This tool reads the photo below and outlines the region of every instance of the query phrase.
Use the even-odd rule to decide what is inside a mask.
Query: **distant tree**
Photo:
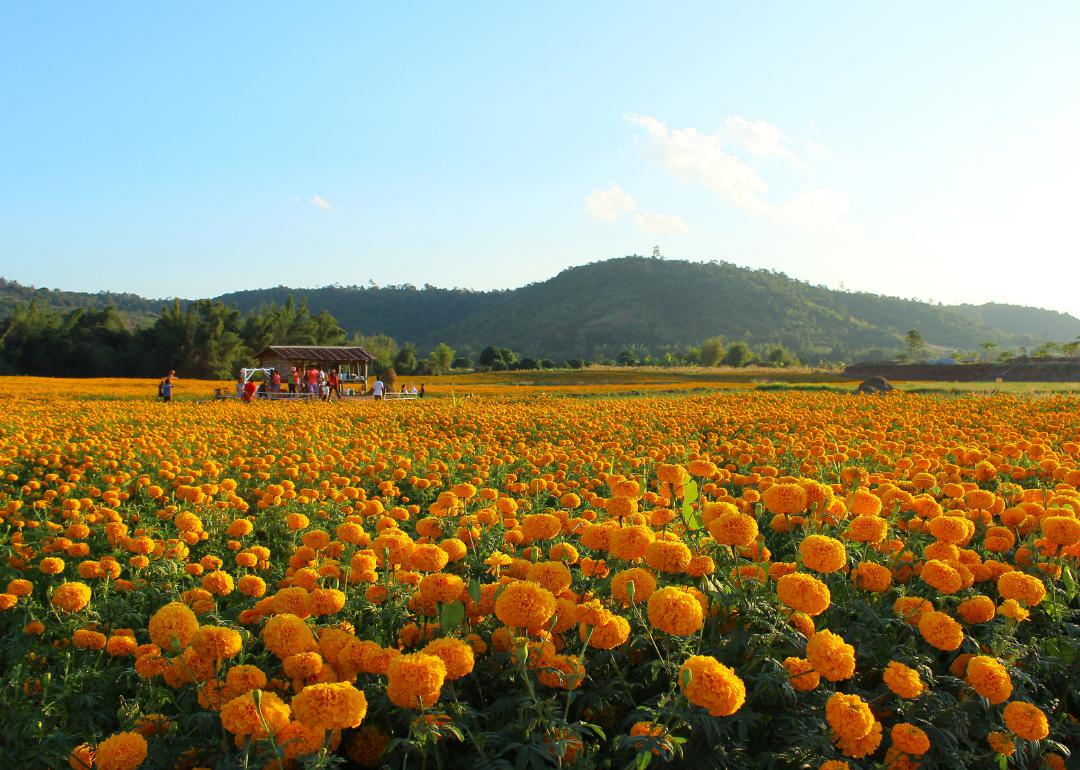
[[[998,345],[995,341],[986,341],[978,345],[982,352],[981,357],[980,355],[981,360],[989,361],[993,359],[993,354]]]
[[[428,361],[430,367],[435,374],[442,374],[450,369],[454,356],[454,350],[441,341],[430,353]]]
[[[1047,341],[1035,349],[1032,354],[1032,357],[1037,358],[1048,358],[1053,357],[1060,351],[1060,346],[1057,342]]]
[[[553,369],[557,367],[554,361],[550,359],[545,358],[540,361],[540,368],[545,369]]]
[[[914,363],[924,360],[927,354],[928,347],[920,331],[913,329],[907,332],[905,336],[905,353],[908,361]]]
[[[519,370],[536,370],[541,368],[541,361],[532,357],[525,357],[516,362],[513,368]]]
[[[1063,353],[1068,356],[1077,356],[1080,351],[1080,336],[1077,339],[1071,342],[1062,344],[1061,347]]]
[[[744,367],[753,362],[754,356],[749,346],[746,342],[739,341],[733,343],[728,347],[723,361],[724,365],[735,367]]]
[[[769,347],[766,351],[764,359],[767,365],[772,367],[785,368],[792,366],[796,366],[800,363],[798,358],[789,350],[784,345],[774,345]]]
[[[451,369],[474,369],[474,363],[472,359],[464,356],[455,357],[451,364]]]
[[[579,358],[571,358],[566,360],[566,366],[572,369],[580,369],[585,367],[586,363],[583,359]]]
[[[478,358],[478,365],[486,367],[492,367],[499,361],[501,361],[501,356],[500,351],[497,347],[489,345],[482,350]]]
[[[699,361],[702,366],[711,367],[718,366],[723,362],[726,352],[725,339],[720,336],[714,336],[703,341],[699,349]]]
[[[406,342],[401,348],[394,359],[392,368],[396,373],[405,374],[412,374],[417,368],[418,363],[416,347],[412,342]]]
[[[619,353],[616,360],[619,365],[624,366],[635,366],[638,362],[638,356],[633,350],[627,349]]]
[[[376,358],[372,365],[373,370],[376,374],[384,372],[392,366],[399,351],[398,342],[388,335],[382,334],[366,336],[357,334],[350,340],[350,344],[361,346]]]

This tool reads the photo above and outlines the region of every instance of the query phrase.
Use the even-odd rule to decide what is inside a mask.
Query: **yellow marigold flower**
[[[835,682],[850,678],[854,675],[855,665],[855,657],[854,648],[845,642],[842,637],[826,629],[816,633],[807,643],[806,656],[816,671],[830,681]]]
[[[266,585],[263,579],[254,575],[246,575],[239,578],[236,584],[237,589],[244,595],[249,597],[256,598],[263,596],[266,591]]]
[[[703,624],[703,611],[696,597],[682,586],[670,586],[655,591],[650,597],[647,604],[648,620],[653,627],[672,635],[687,636],[702,628]]]
[[[802,485],[795,483],[784,483],[771,485],[763,492],[763,501],[767,510],[775,514],[795,515],[805,512],[807,507],[807,494],[805,489]]]
[[[283,669],[286,675],[292,679],[305,680],[316,676],[324,669],[324,661],[322,655],[317,652],[303,652],[288,656],[282,661]]]
[[[417,545],[410,555],[408,564],[410,569],[422,572],[437,572],[443,569],[449,561],[449,556],[445,550],[434,544],[427,543]]]
[[[689,479],[689,475],[683,466],[671,464],[658,464],[656,470],[658,480],[667,484],[680,485],[685,484]]]
[[[868,704],[858,695],[847,695],[839,692],[833,694],[826,703],[826,718],[835,735],[843,740],[852,741],[863,737],[870,733],[875,721]]]
[[[893,613],[911,625],[917,625],[920,619],[924,613],[933,610],[933,604],[926,599],[919,597],[908,597],[899,597],[893,604]]]
[[[1049,736],[1049,728],[1047,719],[1043,711],[1032,704],[1020,701],[1012,701],[1006,705],[1003,711],[1003,715],[1007,728],[1016,735],[1027,740],[1034,741],[1040,740]]]
[[[827,574],[841,569],[847,565],[847,554],[843,543],[833,538],[821,535],[810,535],[802,540],[799,546],[800,555],[805,566],[818,572]]]
[[[931,747],[931,743],[925,731],[913,724],[902,722],[894,725],[890,733],[893,744],[896,748],[908,754],[917,755],[925,754]]]
[[[850,765],[846,762],[842,760],[828,760],[819,765],[819,770],[850,770]]]
[[[918,697],[925,691],[925,685],[917,671],[898,661],[890,661],[883,673],[883,680],[892,692],[900,697],[909,699]]]
[[[788,675],[790,683],[795,690],[802,691],[809,691],[814,689],[820,684],[820,676],[806,659],[795,657],[788,657],[783,662],[783,666]]]
[[[268,734],[276,734],[289,723],[291,710],[274,692],[259,690],[252,690],[239,695],[223,705],[220,711],[221,722],[225,729],[237,736],[250,736],[256,739],[266,738]]]
[[[424,576],[420,581],[418,587],[421,599],[426,602],[449,603],[459,599],[464,590],[464,583],[461,577],[447,573],[437,572]]]
[[[228,628],[215,626],[203,626],[198,628],[192,638],[191,643],[200,656],[208,660],[219,661],[231,658],[239,654],[242,648],[242,637],[236,630]]]
[[[1011,599],[1024,602],[1028,608],[1037,605],[1045,598],[1046,590],[1043,581],[1037,578],[1018,571],[1003,573],[997,580],[997,589],[1003,599]]]
[[[305,652],[316,648],[316,643],[310,627],[300,618],[294,615],[285,613],[274,616],[267,621],[262,632],[262,637],[266,646],[273,654],[282,659],[301,652]]]
[[[256,666],[244,664],[231,667],[226,673],[225,680],[225,689],[227,696],[227,701],[248,691],[265,689],[267,683],[266,674]]]
[[[777,581],[777,595],[784,604],[792,609],[806,614],[813,617],[819,615],[829,607],[831,600],[831,594],[828,588],[823,582],[812,576],[804,573],[791,573],[781,576]]]
[[[985,698],[993,704],[998,704],[1005,701],[1011,696],[1013,688],[1010,676],[1006,668],[997,660],[988,656],[974,656],[968,662],[964,678],[971,687],[981,696]]]
[[[7,592],[18,597],[23,597],[28,596],[32,593],[33,585],[29,580],[21,579],[14,579],[9,582],[7,586]]]
[[[158,609],[150,619],[148,625],[149,634],[152,642],[164,650],[174,650],[174,640],[180,648],[188,646],[191,642],[199,626],[197,618],[193,611],[182,602],[171,602]]]
[[[67,612],[76,612],[82,610],[89,604],[92,592],[89,586],[80,582],[66,582],[57,587],[51,596],[51,604],[58,609]]]
[[[525,581],[517,581],[506,586],[502,591],[495,603],[495,613],[497,618],[507,626],[518,628],[542,628],[556,611],[556,601],[550,591],[536,584]]]
[[[717,475],[718,471],[717,467],[713,462],[699,459],[690,462],[687,468],[690,475],[707,478],[711,478]]]
[[[438,656],[422,653],[396,656],[389,664],[388,673],[387,695],[392,703],[400,707],[414,709],[429,708],[438,701],[447,672],[445,664]]]
[[[143,736],[133,732],[121,732],[113,735],[100,743],[97,748],[96,755],[96,767],[100,770],[134,770],[140,766],[147,757],[148,749],[147,743]]]
[[[680,690],[690,703],[707,709],[711,715],[716,717],[729,716],[739,710],[744,703],[746,694],[745,686],[734,670],[722,664],[711,656],[691,656],[682,666],[679,673],[679,682]]]
[[[275,736],[275,742],[283,753],[286,760],[293,760],[299,757],[313,754],[321,750],[325,737],[326,730],[311,727],[301,721],[293,721],[279,730]]]
[[[16,606],[19,598],[15,595],[10,593],[0,593],[0,611],[8,610]]]
[[[918,626],[920,633],[927,642],[938,649],[949,651],[957,649],[963,641],[963,630],[961,625],[947,614],[937,611],[929,611],[923,613],[919,621]]]
[[[346,599],[344,592],[333,588],[317,588],[311,593],[313,614],[321,617],[334,614],[343,609]]]
[[[430,642],[419,651],[425,654],[434,655],[442,660],[446,669],[446,679],[453,681],[462,678],[473,671],[475,661],[473,648],[466,642],[457,639],[447,638],[440,638]]]
[[[710,534],[718,544],[737,547],[747,546],[754,542],[758,536],[759,532],[757,521],[751,516],[737,512],[728,512],[720,515],[708,523],[707,527]]]
[[[295,718],[310,728],[321,730],[331,730],[358,727],[367,712],[367,702],[364,692],[355,688],[351,683],[345,682],[310,684],[294,696],[291,705],[292,711]]]
[[[847,507],[850,512],[856,516],[878,516],[882,508],[882,500],[865,488],[859,488],[849,496],[847,503]]]

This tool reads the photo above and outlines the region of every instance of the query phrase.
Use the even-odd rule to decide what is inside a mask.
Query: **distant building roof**
[[[313,362],[317,361],[336,362],[371,362],[376,359],[363,347],[355,346],[268,346],[255,356],[261,361],[265,359],[276,358],[291,361]]]

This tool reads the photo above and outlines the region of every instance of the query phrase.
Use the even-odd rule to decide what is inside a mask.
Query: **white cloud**
[[[775,125],[763,120],[750,120],[736,116],[725,119],[724,125],[725,134],[752,156],[781,158],[792,161],[798,161],[796,155],[784,145],[788,138]]]
[[[636,204],[632,195],[623,191],[616,184],[611,184],[607,190],[595,190],[586,197],[586,207],[591,216],[601,221],[611,222],[616,220],[623,215],[633,210]]]
[[[320,209],[324,210],[328,210],[332,208],[331,203],[319,195],[315,195],[310,199],[310,203]]]
[[[642,213],[634,216],[634,222],[643,231],[651,234],[662,235],[682,235],[688,233],[689,229],[684,220],[678,215],[666,215],[655,213]]]
[[[716,193],[725,201],[754,214],[766,214],[770,208],[764,199],[769,187],[751,167],[738,158],[724,151],[722,133],[704,134],[693,128],[669,130],[664,123],[652,117],[633,114],[626,119],[644,128],[650,135],[652,145],[662,166],[670,173],[684,181],[702,185]]]
[[[829,153],[829,149],[823,145],[813,140],[807,140],[805,143],[805,151],[808,156],[816,158],[826,157]]]
[[[845,227],[845,215],[851,206],[847,196],[837,191],[819,187],[809,187],[789,202],[777,208],[774,213],[778,221],[808,229],[832,229]]]

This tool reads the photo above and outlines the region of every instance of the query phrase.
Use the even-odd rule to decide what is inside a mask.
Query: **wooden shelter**
[[[302,371],[312,366],[325,370],[336,370],[340,372],[342,384],[359,383],[366,387],[368,376],[369,364],[375,360],[373,356],[361,346],[305,346],[273,345],[267,347],[256,355],[260,366],[264,368],[275,369],[281,374],[283,381],[287,381],[293,367],[296,367]]]

